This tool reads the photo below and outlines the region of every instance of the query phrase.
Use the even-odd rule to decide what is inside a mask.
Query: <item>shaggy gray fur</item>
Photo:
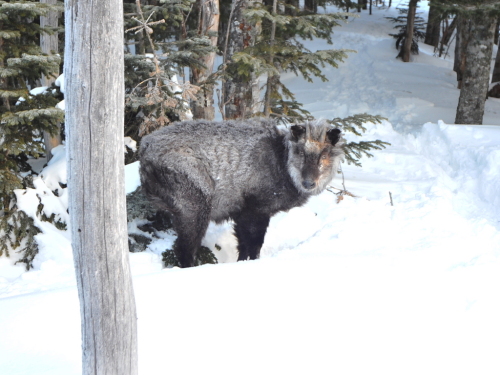
[[[262,119],[247,121],[228,121],[222,122],[194,121],[182,122],[159,130],[143,138],[140,150],[142,189],[157,206],[172,213],[175,229],[179,236],[174,249],[181,265],[187,267],[194,265],[194,257],[210,220],[217,222],[232,219],[235,223],[235,233],[238,239],[239,260],[258,258],[270,217],[276,213],[304,204],[310,196],[321,192],[332,179],[344,155],[339,130],[331,128],[325,121],[293,126],[289,131],[281,131],[269,120]]]

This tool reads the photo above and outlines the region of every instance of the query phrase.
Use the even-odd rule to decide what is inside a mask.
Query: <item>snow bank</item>
[[[448,125],[439,120],[438,124],[427,123],[423,126],[421,134],[415,138],[414,144],[419,153],[427,155],[453,179],[457,185],[457,193],[465,195],[474,200],[489,218],[499,223],[500,211],[500,176],[499,172],[500,158],[500,127],[483,125]],[[461,208],[471,209],[467,206]]]

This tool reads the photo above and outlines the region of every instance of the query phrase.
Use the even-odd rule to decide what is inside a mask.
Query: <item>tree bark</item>
[[[225,81],[223,91],[223,102],[225,106],[225,119],[249,118],[258,111],[260,89],[258,79],[254,72],[249,72],[249,76],[245,77],[239,74],[235,71],[231,71],[232,76]],[[245,48],[253,46],[260,32],[260,25],[253,25],[243,17],[243,13],[250,5],[249,0],[233,0],[234,11],[229,26],[229,38],[227,42],[227,49],[225,56],[227,61],[236,53],[243,51]]]
[[[428,19],[425,38],[424,43],[438,48],[439,44],[440,36],[441,12],[434,6],[431,5],[429,10]]]
[[[500,48],[498,48],[497,52],[494,66],[493,70],[491,83],[493,83],[500,82]]]
[[[199,26],[199,35],[203,35],[216,34],[218,31],[220,11],[219,10],[219,0],[200,0],[201,23]],[[214,93],[213,85],[205,85],[202,89],[198,91],[196,98],[192,103],[193,118],[198,119],[202,119],[213,120],[215,116],[214,101],[213,97]],[[191,72],[191,82],[195,85],[203,85],[211,74],[213,70],[216,55],[215,51],[202,57],[199,61],[207,68],[203,69],[192,68]],[[218,37],[213,35],[209,37],[211,44],[214,48],[217,45]]]
[[[400,55],[401,55],[403,62],[408,62],[410,61],[412,41],[413,41],[414,25],[415,18],[416,12],[416,8],[418,0],[410,0],[408,10],[407,22],[406,31],[406,36],[404,45]]]
[[[316,0],[304,0],[304,10],[308,12],[308,13],[317,14],[318,8],[318,1]]]
[[[456,16],[457,24],[457,29],[455,45],[454,60],[454,66],[453,70],[457,73],[457,88],[460,90],[462,86],[463,72],[465,68],[465,51],[467,46],[468,40],[468,34],[470,19],[466,18],[459,14]]]
[[[264,99],[264,117],[270,117],[271,111],[272,97],[273,87],[276,82],[276,76],[268,76],[267,78],[265,98]],[[276,28],[276,22],[273,20],[272,22],[270,40],[270,50],[271,48],[270,55],[269,64],[272,66],[274,63],[274,54],[273,50],[275,40]],[[276,17],[277,11],[277,0],[273,0],[273,6],[272,15]]]
[[[51,35],[45,33],[41,33],[40,38],[40,44],[42,52],[48,54],[58,54],[58,33],[55,33]],[[46,156],[48,162],[52,157],[51,150],[62,143],[60,134],[52,135],[50,133],[44,132],[44,141]],[[46,16],[40,16],[40,27],[58,27],[58,12],[54,11],[50,11]],[[54,82],[56,78],[52,76],[48,76],[42,75],[42,86],[49,86]],[[40,0],[40,3],[56,4],[58,0]],[[57,72],[53,72],[56,76],[60,74],[58,70]]]
[[[73,250],[80,303],[82,330],[82,375],[94,375],[111,374],[122,375],[137,374],[137,342],[136,311],[128,257],[127,231],[124,180],[124,146],[123,142],[124,92],[123,4],[122,0],[65,0],[65,24],[66,30],[65,51],[66,119],[69,207]]]
[[[469,41],[464,49],[465,59],[465,67],[463,74],[462,86],[455,121],[456,124],[482,124],[484,109],[489,83],[489,78],[493,46],[495,25],[496,19],[485,12],[479,12],[470,17],[469,27],[464,31],[467,35]]]
[[[443,21],[443,30],[441,39],[439,45],[439,57],[441,57],[445,51],[445,47],[449,44],[454,32],[457,27],[457,21],[458,17],[457,16],[452,20],[451,24],[448,24],[448,20],[447,19]],[[458,33],[457,31],[457,36],[456,43],[458,43]]]

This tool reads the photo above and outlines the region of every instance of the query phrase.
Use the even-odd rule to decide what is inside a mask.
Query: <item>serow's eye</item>
[[[321,159],[320,157],[321,160],[326,160],[327,159],[327,155],[325,154],[321,155]]]

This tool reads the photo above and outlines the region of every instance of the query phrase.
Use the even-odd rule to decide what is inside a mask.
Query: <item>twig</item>
[[[337,195],[337,203],[338,203],[343,200],[345,195],[357,198],[357,196],[350,192],[346,190],[345,185],[345,180],[344,176],[343,171],[340,165],[339,164],[339,168],[342,175],[342,183],[343,189],[336,188],[332,186],[331,185],[326,188],[327,191],[331,192],[336,195]],[[335,192],[330,189],[334,189],[339,191]]]

